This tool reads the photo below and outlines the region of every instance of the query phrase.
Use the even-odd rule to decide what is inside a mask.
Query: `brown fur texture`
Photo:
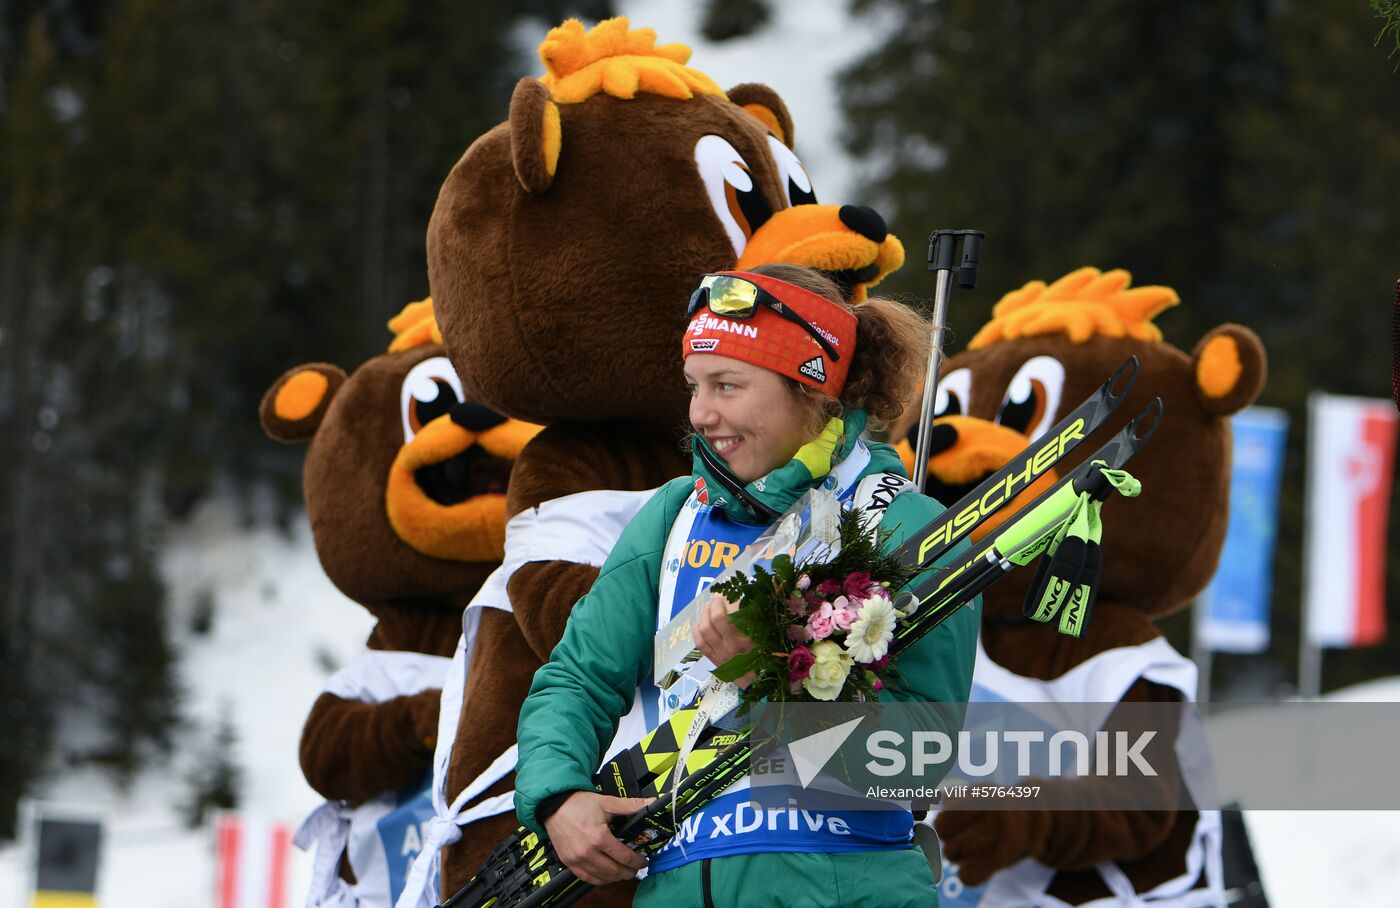
[[[553,184],[545,194],[528,193],[519,185],[510,151],[514,124],[501,124],[475,142],[445,181],[429,229],[429,275],[446,343],[468,394],[514,416],[534,421],[630,419],[673,427],[684,413],[685,397],[676,367],[686,299],[699,275],[733,265],[734,251],[717,221],[694,161],[694,145],[703,134],[723,135],[742,154],[771,198],[782,198],[777,169],[766,143],[767,130],[740,108],[718,98],[702,97],[683,103],[662,97],[644,96],[626,101],[604,96],[561,108],[563,149]],[[617,380],[603,382],[596,368],[604,360]]]
[[[701,274],[734,267],[742,251],[776,229],[791,212],[820,215],[823,245],[785,259],[840,274],[855,300],[902,261],[903,249],[872,211],[863,234],[845,225],[837,206],[793,205],[790,174],[793,126],[787,108],[770,88],[751,84],[735,89],[734,100],[712,93],[609,95],[556,99],[561,123],[560,153],[551,179],[542,179],[541,87],[527,80],[516,87],[509,119],[475,140],[446,178],[428,229],[428,270],[445,345],[470,397],[513,417],[550,424],[523,452],[511,480],[509,514],[564,495],[597,489],[646,490],[689,471],[678,440],[687,409],[679,356],[686,301]],[[533,673],[558,641],[573,604],[596,577],[596,568],[567,561],[529,564],[514,575],[508,589],[515,617],[488,609],[483,613],[447,781],[450,799],[513,742],[519,710]],[[474,824],[442,857],[442,892],[448,896],[467,882],[493,847],[514,829],[515,818],[509,814]],[[742,212],[735,203],[712,202],[712,190],[724,197],[722,168],[697,154],[697,143],[706,136],[722,138],[741,158],[752,184]],[[802,228],[788,226],[763,248],[797,250]],[[631,888],[608,887],[590,898],[626,904]]]
[[[1211,397],[1197,385],[1197,360],[1165,342],[1097,332],[1078,343],[1061,331],[998,340],[944,360],[942,377],[967,369],[971,377],[970,395],[955,408],[963,418],[944,419],[943,447],[930,464],[931,493],[950,503],[1000,464],[968,473],[960,469],[979,439],[1000,438],[1008,428],[988,424],[1002,421],[1011,378],[1033,357],[1051,356],[1065,368],[1059,404],[1047,426],[1073,408],[1133,354],[1142,362],[1133,390],[1110,425],[1066,457],[1060,475],[1075,467],[1154,396],[1162,396],[1166,409],[1154,437],[1127,467],[1143,484],[1141,497],[1132,501],[1112,501],[1104,508],[1103,567],[1095,612],[1081,640],[1059,634],[1053,626],[1023,619],[1022,605],[1033,571],[1016,571],[984,594],[983,645],[991,659],[1015,674],[1049,681],[1106,650],[1146,643],[1160,636],[1151,619],[1182,609],[1205,587],[1217,566],[1227,523],[1230,462],[1229,414],[1255,400],[1265,379],[1265,354],[1259,339],[1246,328],[1229,324],[1212,330],[1196,347],[1196,356],[1214,336],[1229,336],[1237,349],[1240,367],[1227,394]],[[1184,856],[1197,818],[1194,811],[1089,811],[997,812],[956,809],[942,811],[935,822],[950,860],[962,861],[959,872],[965,883],[978,885],[994,872],[1030,856],[1058,870],[1049,892],[1073,905],[1110,894],[1092,867],[1102,861],[1116,861],[1141,892],[1184,872]],[[1139,679],[1129,690],[1124,701],[1172,701],[1180,698],[1175,690]],[[1103,780],[1064,782],[1059,796],[1089,807]]]

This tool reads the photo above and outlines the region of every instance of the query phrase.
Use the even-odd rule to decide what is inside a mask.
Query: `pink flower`
[[[882,681],[877,678],[872,682],[872,689],[875,691],[879,691],[884,689],[884,685]]]
[[[818,594],[824,599],[831,599],[838,595],[842,592],[842,585],[834,579],[829,579],[821,582],[817,587]]]
[[[886,583],[872,585],[869,591],[870,597],[882,598],[888,600],[892,598]]]
[[[866,664],[866,667],[874,671],[880,671],[885,669],[889,663],[889,656],[887,652],[885,655],[874,661]]]
[[[804,591],[810,587],[811,583],[810,575],[804,574],[797,579],[795,586],[797,590]]]
[[[798,682],[808,677],[812,666],[815,662],[815,658],[811,650],[804,646],[798,646],[788,654],[789,668],[789,677],[791,682]]]
[[[812,641],[812,634],[806,625],[789,625],[786,632],[789,640],[803,643]]]
[[[823,604],[808,617],[807,628],[814,640],[822,640],[830,636],[833,629],[832,615],[833,611],[830,603],[821,603]]]
[[[852,608],[849,600],[844,596],[839,596],[832,604],[832,622],[835,628],[843,631],[847,631],[857,616],[856,610]]]
[[[867,597],[872,584],[871,574],[865,571],[852,572],[846,577],[842,585],[842,589],[846,595],[852,599],[863,599]]]

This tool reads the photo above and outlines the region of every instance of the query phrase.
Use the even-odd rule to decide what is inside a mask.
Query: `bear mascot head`
[[[769,87],[746,83],[724,92],[706,75],[685,65],[690,53],[683,45],[657,45],[651,29],[630,30],[620,17],[586,31],[576,20],[552,31],[539,50],[548,74],[516,84],[507,120],[477,140],[447,176],[429,227],[429,275],[447,346],[468,393],[501,411],[536,422],[642,420],[673,429],[684,415],[685,399],[676,362],[687,299],[700,274],[779,261],[808,265],[834,275],[856,298],[903,261],[903,249],[873,209],[817,204],[812,182],[793,150],[794,127],[784,102]]]
[[[328,800],[370,810],[427,775],[436,739],[441,681],[460,634],[462,609],[503,556],[507,480],[514,458],[540,427],[505,417],[467,399],[443,348],[429,300],[409,305],[388,324],[396,336],[387,353],[370,359],[349,375],[336,366],[320,363],[297,366],[280,377],[265,394],[259,411],[266,434],[281,442],[309,442],[304,469],[304,498],[318,555],[330,580],[377,619],[365,651],[333,676],[316,701],[305,724],[299,752],[307,783]],[[341,878],[370,886],[370,873],[351,858],[339,862]],[[323,888],[336,885],[334,878],[318,881]]]
[[[646,491],[690,470],[680,444],[687,400],[678,357],[688,297],[703,273],[780,261],[812,266],[834,277],[855,301],[903,260],[903,248],[876,212],[863,206],[818,204],[812,181],[794,152],[794,123],[779,94],[764,85],[742,84],[726,91],[687,63],[691,52],[682,45],[657,45],[654,33],[617,17],[588,30],[575,20],[551,30],[539,50],[547,74],[519,81],[510,100],[508,119],[473,142],[445,180],[428,229],[428,269],[446,347],[468,396],[505,415],[548,424],[523,452],[511,479],[507,512],[513,517],[566,497],[588,515],[621,513],[604,493]],[[532,554],[510,577],[508,606],[483,609],[446,783],[449,802],[513,744],[516,721],[533,673],[560,638],[571,607],[593,582],[610,543],[587,547],[574,534],[566,546],[540,510],[533,543],[523,533],[511,538]],[[498,840],[512,831],[513,816],[477,823],[443,856],[442,891],[451,894],[468,880]],[[490,791],[509,790],[503,778]]]
[[[1183,608],[1206,586],[1218,563],[1228,519],[1231,442],[1229,416],[1255,400],[1266,377],[1265,349],[1251,330],[1231,323],[1211,329],[1188,354],[1164,341],[1152,318],[1180,301],[1172,289],[1159,286],[1132,287],[1128,271],[1081,268],[1048,285],[1036,280],[1004,296],[966,350],[945,360],[937,388],[928,481],[929,493],[950,504],[1030,444],[1105,382],[1132,355],[1141,362],[1136,382],[1118,412],[1120,424],[1158,395],[1166,406],[1154,436],[1127,467],[1142,483],[1141,497],[1131,502],[1108,502],[1103,511],[1102,571],[1092,619],[1079,640],[1024,617],[1022,607],[1033,570],[1017,571],[985,592],[981,644],[973,691],[999,673],[1060,685],[1069,677],[1118,678],[1117,684],[1089,684],[1074,695],[1089,702],[1194,700],[1195,693],[1155,682],[1153,666],[1165,665],[1194,685],[1194,672],[1161,638],[1151,620]],[[1054,871],[1046,884],[1051,895],[1073,904],[1111,895],[1095,866],[1115,862],[1139,893],[1186,873],[1186,856],[1199,834],[1197,811],[945,811],[935,823],[962,885],[975,887],[1029,857]],[[1115,422],[1068,454],[1057,470],[1061,476],[1088,457],[1119,426]],[[1054,479],[1052,474],[1021,493],[1010,508],[1026,504]],[[898,446],[911,465],[914,427],[906,422],[909,434]],[[1126,659],[1116,672],[1086,671]],[[1074,803],[1093,803],[1093,794],[1078,792]]]

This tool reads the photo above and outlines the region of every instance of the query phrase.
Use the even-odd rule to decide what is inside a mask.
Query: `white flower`
[[[831,701],[837,698],[845,682],[853,663],[850,655],[843,651],[838,644],[828,640],[823,640],[810,647],[815,660],[808,675],[802,682],[803,686],[814,699]]]
[[[857,617],[851,626],[845,641],[846,649],[857,663],[866,663],[874,662],[886,655],[895,629],[897,613],[889,599],[871,597],[863,602]]]

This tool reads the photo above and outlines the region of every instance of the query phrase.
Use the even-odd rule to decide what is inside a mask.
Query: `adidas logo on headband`
[[[827,380],[824,364],[822,357],[818,355],[804,362],[798,367],[798,371],[802,374],[820,383],[825,384]]]

